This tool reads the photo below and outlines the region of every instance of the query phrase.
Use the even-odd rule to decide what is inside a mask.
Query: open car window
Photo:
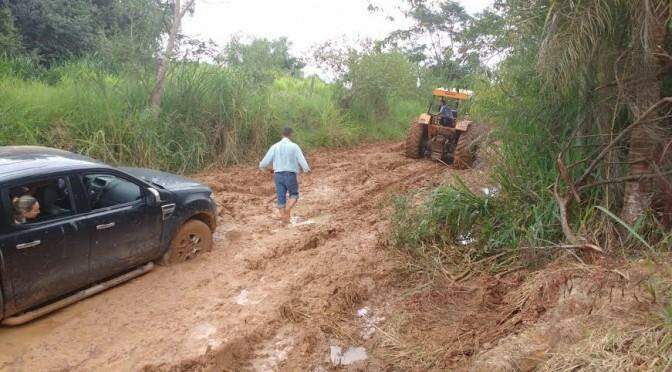
[[[15,225],[41,222],[60,218],[66,216],[75,214],[75,210],[69,181],[67,177],[58,177],[50,179],[23,184],[9,189],[9,194],[12,205],[12,223]],[[28,201],[35,200],[37,205],[33,205],[32,211],[14,207],[14,201],[23,198]]]
[[[91,209],[94,210],[113,207],[135,202],[142,200],[142,190],[138,185],[123,178],[109,174],[88,174],[83,176],[83,181]]]

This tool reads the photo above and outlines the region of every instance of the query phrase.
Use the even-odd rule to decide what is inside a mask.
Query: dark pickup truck
[[[216,227],[216,205],[207,186],[186,178],[154,170],[134,168],[115,168],[87,157],[56,149],[28,146],[0,147],[0,318],[5,325],[21,324],[151,270],[155,261],[166,264],[186,260],[199,252],[211,249],[213,242],[212,235]],[[33,213],[21,215],[18,201],[32,203]]]

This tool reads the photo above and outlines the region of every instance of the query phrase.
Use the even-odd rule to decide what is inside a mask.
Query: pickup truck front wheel
[[[205,223],[199,220],[189,220],[180,227],[170,244],[168,251],[162,257],[158,263],[165,266],[189,260],[202,252],[208,251],[212,249],[213,243],[212,231]]]

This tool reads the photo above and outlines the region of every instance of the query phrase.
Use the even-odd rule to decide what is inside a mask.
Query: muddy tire
[[[454,154],[454,159],[453,166],[457,169],[466,169],[472,166],[476,158],[479,149],[487,132],[487,127],[479,123],[471,123],[467,131],[461,134],[458,140]]]
[[[207,224],[199,220],[189,220],[180,227],[171,242],[168,250],[159,261],[159,264],[165,266],[171,265],[188,260],[203,252],[210,251],[213,245],[213,241],[212,232]]]
[[[423,125],[417,122],[413,122],[410,127],[408,131],[405,143],[405,155],[410,158],[415,158],[413,159],[421,158],[423,154],[422,143],[423,145],[424,130]]]

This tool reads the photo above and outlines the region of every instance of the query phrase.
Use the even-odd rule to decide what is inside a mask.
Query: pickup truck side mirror
[[[147,204],[150,206],[157,206],[162,202],[160,194],[157,190],[149,186],[148,191],[149,193],[147,197]]]

